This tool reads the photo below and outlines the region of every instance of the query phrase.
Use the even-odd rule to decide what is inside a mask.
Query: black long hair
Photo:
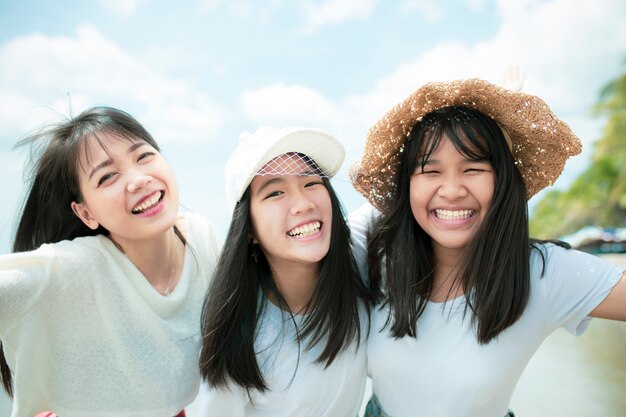
[[[249,237],[252,232],[250,216],[250,187],[248,187],[241,200],[235,207],[223,250],[203,306],[202,319],[203,344],[199,364],[202,377],[214,387],[227,387],[231,382],[244,388],[265,391],[268,387],[257,362],[254,347],[257,325],[266,297],[262,297],[262,305],[258,303],[260,291],[274,295],[283,309],[289,311],[287,304],[273,280],[269,264],[262,251],[253,247]],[[298,344],[309,337],[305,348],[310,348],[326,339],[324,349],[315,362],[327,366],[355,340],[359,345],[361,333],[361,324],[359,316],[359,303],[364,302],[369,318],[369,293],[359,274],[350,245],[350,234],[340,202],[328,180],[323,179],[330,196],[332,211],[331,239],[328,253],[322,260],[319,278],[307,307],[308,313],[303,326],[297,333]]]
[[[489,161],[495,173],[495,185],[491,203],[478,230],[466,247],[455,280],[465,291],[466,311],[470,310],[472,323],[479,343],[486,344],[519,319],[528,303],[530,292],[530,252],[532,243],[529,238],[526,187],[512,156],[501,128],[493,119],[476,110],[460,106],[452,106],[431,112],[414,125],[401,152],[401,161],[396,180],[397,190],[390,212],[374,226],[368,245],[368,263],[371,288],[377,300],[383,300],[391,307],[387,322],[394,337],[418,336],[418,321],[433,291],[435,264],[431,237],[419,226],[411,211],[409,196],[410,179],[416,168],[424,166],[446,137],[460,153],[472,160]],[[386,280],[386,295],[381,290],[383,275]]]
[[[71,208],[71,202],[81,202],[82,198],[79,186],[78,173],[81,152],[88,154],[89,139],[93,138],[103,147],[101,136],[105,134],[129,140],[144,140],[159,151],[157,143],[141,124],[126,112],[108,107],[92,107],[75,116],[48,127],[21,140],[15,147],[30,146],[32,163],[29,177],[30,187],[22,207],[12,246],[13,252],[21,252],[33,250],[46,243],[52,243],[84,236],[107,234],[106,230],[100,226],[97,230],[90,229],[75,215]],[[3,386],[7,393],[12,396],[12,376],[0,341],[0,378]]]

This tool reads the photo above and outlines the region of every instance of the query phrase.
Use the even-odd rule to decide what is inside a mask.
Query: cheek
[[[265,246],[266,242],[272,243],[271,242],[273,238],[269,235],[273,232],[275,233],[278,228],[276,212],[272,210],[262,209],[256,209],[252,206],[250,216],[252,233],[261,246]]]
[[[491,177],[487,183],[487,184],[482,187],[483,191],[481,194],[481,201],[483,205],[486,209],[487,208],[491,205],[491,203],[495,189],[495,179],[492,175]]]
[[[416,222],[423,228],[429,216],[429,208],[430,192],[421,181],[411,179],[409,193],[409,202],[411,211]]]
[[[320,195],[315,204],[319,207],[322,207],[325,213],[329,216],[330,220],[332,220],[332,203],[330,197],[330,196],[326,191],[325,195]]]
[[[411,179],[409,187],[409,201],[411,208],[414,213],[418,210],[423,207],[425,203],[424,198],[425,193],[424,188],[421,183],[417,180]]]
[[[161,173],[163,172],[167,182],[167,184],[171,194],[178,196],[178,189],[179,191],[178,185],[175,174],[169,164],[168,165],[165,161],[159,169]]]

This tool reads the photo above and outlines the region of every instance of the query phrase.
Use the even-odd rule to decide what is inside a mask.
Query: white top
[[[608,294],[623,273],[623,269],[593,256],[574,250],[569,250],[547,243],[542,249],[546,260],[545,275],[541,277],[542,260],[536,250],[531,251],[531,293],[528,306],[520,319],[487,345],[479,345],[469,322],[469,313],[464,317],[465,298],[461,297],[442,303],[429,302],[417,325],[418,338],[405,337],[397,340],[390,336],[387,329],[379,332],[388,317],[388,308],[376,308],[372,316],[372,328],[368,343],[368,372],[372,379],[374,392],[386,413],[394,417],[422,416],[503,417],[507,412],[509,402],[520,375],[532,356],[546,337],[559,327],[564,327],[573,334],[579,335],[587,328],[590,319],[588,315]],[[364,223],[368,220],[367,211],[360,210],[351,217],[351,225],[360,232],[354,233],[363,236]],[[364,256],[365,243],[361,240],[359,256]]]
[[[138,269],[104,236],[86,237],[44,245],[35,251],[0,256],[0,335],[8,363],[14,374],[13,417],[31,417],[40,411],[51,411],[63,417],[172,417],[194,399],[199,385],[198,357],[201,345],[200,334],[200,313],[205,293],[219,253],[217,240],[209,224],[197,214],[185,213],[187,243],[180,281],[170,295],[164,297],[154,289]]]
[[[367,317],[363,313],[360,318],[366,322],[361,324],[361,343],[357,350],[355,342],[339,354],[329,367],[314,363],[326,344],[324,339],[310,350],[306,350],[305,344],[301,344],[300,359],[298,364],[298,346],[295,340],[295,328],[290,316],[268,301],[265,310],[259,321],[257,337],[254,344],[258,362],[269,389],[264,393],[251,389],[251,402],[245,390],[239,387],[217,390],[203,383],[198,401],[198,416],[259,417],[356,417],[363,399],[366,377],[365,337],[367,326]],[[294,316],[299,327],[304,320],[301,316]]]

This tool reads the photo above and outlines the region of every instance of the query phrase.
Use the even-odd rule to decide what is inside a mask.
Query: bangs
[[[428,162],[444,140],[449,140],[458,151],[466,158],[473,161],[483,161],[492,162],[492,153],[489,147],[489,142],[481,132],[481,121],[461,107],[441,109],[446,112],[436,111],[428,114],[414,129],[410,136],[412,143],[408,143],[410,152],[413,147],[415,165],[410,168],[412,172],[418,167],[423,168]]]
[[[153,143],[128,132],[102,130],[89,133],[80,142],[77,161],[80,169],[86,172],[92,161],[91,153],[92,146],[98,146],[110,157],[112,157],[106,142],[113,139],[121,141],[125,141],[132,144],[133,143],[142,141],[147,143],[154,147]]]

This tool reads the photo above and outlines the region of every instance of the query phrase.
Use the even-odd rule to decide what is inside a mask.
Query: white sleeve
[[[218,239],[212,226],[202,215],[192,212],[185,212],[184,215],[188,222],[188,227],[192,230],[188,231],[194,240],[190,242],[193,249],[197,252],[207,271],[213,271],[217,264],[221,250],[222,243]]]
[[[544,250],[545,258],[545,273],[543,278],[539,278],[540,288],[544,288],[546,306],[548,310],[551,328],[563,327],[575,336],[583,333],[589,324],[589,313],[603,301],[617,283],[623,272],[623,268],[586,253],[571,249],[570,250],[553,245],[546,245]]]
[[[232,417],[245,417],[245,408],[249,401],[246,391],[240,387],[236,387],[231,389],[217,389],[210,386],[204,380],[201,384],[197,400],[197,417],[227,416]]]
[[[350,213],[348,217],[348,222],[350,229],[352,250],[362,277],[366,282],[368,281],[367,264],[367,237],[372,225],[381,214],[370,204],[366,203],[356,210]]]
[[[4,335],[13,325],[18,325],[20,319],[37,301],[50,281],[55,258],[55,253],[51,245],[45,245],[35,251],[1,255],[0,260],[0,336]]]

